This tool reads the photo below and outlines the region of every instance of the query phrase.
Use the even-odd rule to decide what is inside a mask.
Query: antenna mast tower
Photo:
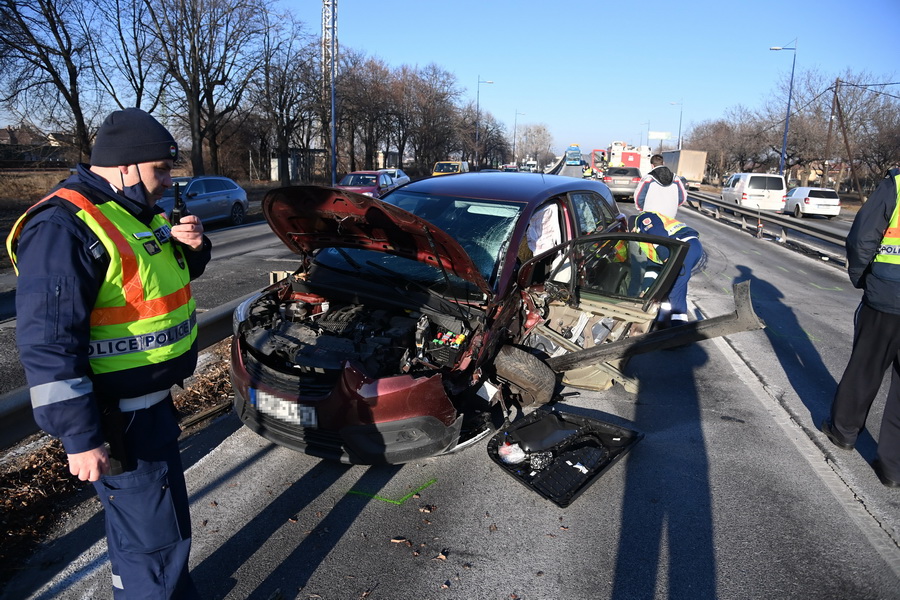
[[[323,84],[323,96],[330,94],[333,61],[337,61],[337,50],[338,46],[337,33],[337,0],[323,0],[321,46],[321,77]]]
[[[330,125],[331,183],[333,187],[336,183],[337,166],[336,147],[335,84],[337,52],[337,0],[323,0],[321,48],[322,90],[322,99],[330,97]]]

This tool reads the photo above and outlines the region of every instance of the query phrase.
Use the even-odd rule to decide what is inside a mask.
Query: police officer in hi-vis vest
[[[171,134],[147,112],[132,108],[111,113],[98,130],[89,165],[79,164],[75,173],[29,210],[14,225],[6,245],[17,271],[17,344],[28,382],[35,420],[42,429],[62,440],[73,476],[92,482],[104,507],[114,598],[198,598],[188,570],[191,530],[187,493],[177,440],[180,430],[169,389],[191,375],[198,359],[196,314],[189,281],[203,273],[212,249],[198,217],[190,214],[171,224],[156,203],[172,184],[171,172],[179,150]]]
[[[876,456],[872,466],[881,483],[888,487],[900,487],[900,195],[900,170],[892,168],[857,214],[846,240],[848,275],[853,285],[865,291],[855,315],[855,330],[851,356],[833,400],[830,418],[822,422],[821,429],[833,444],[845,450],[853,450],[859,432],[864,428],[869,410],[877,394],[886,371],[892,368],[892,378],[880,426]]]
[[[680,271],[666,300],[660,308],[655,325],[657,330],[688,324],[687,288],[692,272],[703,256],[703,248],[697,231],[683,223],[661,213],[650,211],[642,211],[634,217],[632,228],[635,232],[676,239],[689,243],[689,248]],[[655,261],[660,262],[668,259],[668,251],[661,247],[654,251]]]

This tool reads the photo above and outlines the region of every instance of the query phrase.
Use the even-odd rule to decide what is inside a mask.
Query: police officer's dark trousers
[[[106,475],[93,484],[105,509],[106,528],[109,556],[112,568],[114,596],[115,600],[154,599],[191,599],[200,597],[189,575],[188,562],[191,543],[191,528],[187,493],[177,439],[180,431],[170,397],[146,409],[123,413],[126,426],[125,443],[135,468],[118,475]]]
[[[835,395],[831,410],[832,424],[845,442],[853,444],[865,425],[868,413],[881,385],[885,371],[892,366],[891,382],[880,428],[877,455],[887,476],[894,481],[900,481],[900,315],[878,311],[862,303],[857,311],[852,353]]]
[[[667,312],[660,311],[658,320],[665,323],[671,320],[673,323],[682,324],[687,322],[687,296],[688,284],[693,270],[702,257],[703,253],[702,245],[698,238],[694,237],[688,240],[689,248],[680,272],[673,285],[668,297],[670,307]]]

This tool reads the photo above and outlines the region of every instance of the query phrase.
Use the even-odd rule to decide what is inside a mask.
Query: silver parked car
[[[642,176],[640,170],[635,167],[608,167],[601,180],[615,197],[629,196],[633,195]]]
[[[177,186],[190,214],[198,216],[204,224],[219,221],[225,221],[237,226],[244,222],[248,209],[247,192],[231,179],[220,176],[198,176],[196,177],[173,177],[173,185],[158,202],[167,215],[171,215],[175,196],[175,187]]]

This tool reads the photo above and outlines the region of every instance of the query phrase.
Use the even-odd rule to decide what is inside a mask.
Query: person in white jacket
[[[664,165],[663,156],[654,153],[650,160],[652,168],[650,172],[642,178],[634,192],[634,200],[636,208],[640,211],[647,211],[660,213],[671,218],[675,218],[679,206],[683,204],[687,198],[687,193],[681,179],[675,176],[671,170]]]

